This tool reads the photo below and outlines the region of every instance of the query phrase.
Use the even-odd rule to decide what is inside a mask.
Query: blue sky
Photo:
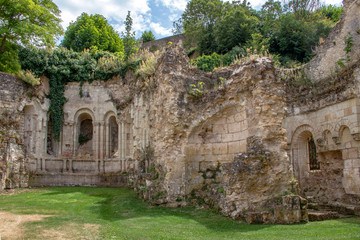
[[[133,19],[133,29],[139,38],[144,31],[151,30],[157,39],[172,35],[172,22],[180,17],[182,13],[185,9],[186,5],[189,0],[52,0],[58,6],[61,11],[62,25],[65,31],[71,21],[75,21],[78,16],[83,12],[90,14],[100,14],[107,18],[110,24],[120,33],[124,31],[124,21],[128,11],[131,11],[131,15]],[[249,0],[253,8],[258,9],[267,1],[265,0]],[[326,4],[341,5],[342,0],[323,0]]]

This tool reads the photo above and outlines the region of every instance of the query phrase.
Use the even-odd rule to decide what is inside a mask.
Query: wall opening
[[[115,116],[113,116],[109,118],[109,137],[110,137],[109,141],[110,157],[112,158],[117,157],[119,156],[118,145],[118,124],[117,124]]]
[[[93,153],[93,121],[91,117],[88,113],[83,113],[79,116],[77,125],[78,129],[77,143],[78,147],[78,156],[91,156]]]
[[[312,135],[310,136],[309,136],[307,140],[308,150],[308,154],[309,164],[310,170],[320,170],[320,162],[318,161],[316,147],[314,140]]]
[[[47,130],[47,136],[46,149],[46,153],[51,156],[56,156],[57,150],[57,144],[54,138],[53,128],[53,124],[51,116],[51,114],[48,115]]]

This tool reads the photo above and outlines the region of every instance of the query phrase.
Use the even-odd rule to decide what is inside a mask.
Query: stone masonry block
[[[231,123],[233,124],[228,124],[228,129],[229,133],[231,133],[240,132],[241,130],[241,125],[238,123]]]
[[[212,153],[216,155],[218,155],[227,154],[228,152],[227,143],[216,143],[212,145]]]
[[[229,154],[233,154],[240,153],[241,151],[240,145],[240,141],[235,141],[237,142],[232,142],[228,143],[228,152]]]
[[[352,167],[352,160],[345,160],[344,163],[344,168],[347,169],[351,169]]]
[[[348,116],[353,114],[352,107],[347,107],[349,108],[344,109],[344,116]]]
[[[348,150],[349,152],[349,157],[350,159],[354,159],[358,158],[358,149],[356,148],[352,148]]]
[[[227,133],[228,131],[228,125],[226,124],[214,124],[213,127],[213,133],[222,133],[220,134],[224,133]]]
[[[199,151],[200,155],[208,155],[212,153],[212,144],[203,144],[199,146]],[[217,144],[216,142],[215,145]]]
[[[352,162],[352,167],[355,168],[360,168],[360,159],[353,159]]]
[[[222,142],[230,142],[234,141],[234,134],[227,133],[229,134],[222,134]]]

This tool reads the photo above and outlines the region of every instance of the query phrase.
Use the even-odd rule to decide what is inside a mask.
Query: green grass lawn
[[[360,218],[349,218],[343,219],[292,225],[249,225],[228,219],[212,211],[203,209],[199,210],[190,207],[174,209],[149,205],[138,198],[132,190],[116,188],[55,187],[57,188],[44,188],[25,191],[10,195],[6,194],[0,195],[0,211],[23,215],[28,214],[50,215],[39,221],[28,222],[23,225],[24,239],[165,239],[360,239]]]

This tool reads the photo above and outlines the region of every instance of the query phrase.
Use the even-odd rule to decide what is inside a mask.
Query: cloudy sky
[[[83,12],[90,14],[100,14],[107,18],[110,24],[120,33],[124,31],[124,21],[128,11],[131,11],[131,15],[133,19],[133,30],[136,31],[137,37],[140,37],[143,31],[151,30],[153,32],[157,39],[160,38],[172,35],[172,22],[180,17],[185,8],[187,3],[189,0],[53,0],[53,2],[57,4],[61,11],[62,24],[65,31],[71,21],[75,21],[78,16]],[[249,0],[253,8],[259,9],[266,0]],[[341,4],[342,0],[325,0],[325,4]]]

